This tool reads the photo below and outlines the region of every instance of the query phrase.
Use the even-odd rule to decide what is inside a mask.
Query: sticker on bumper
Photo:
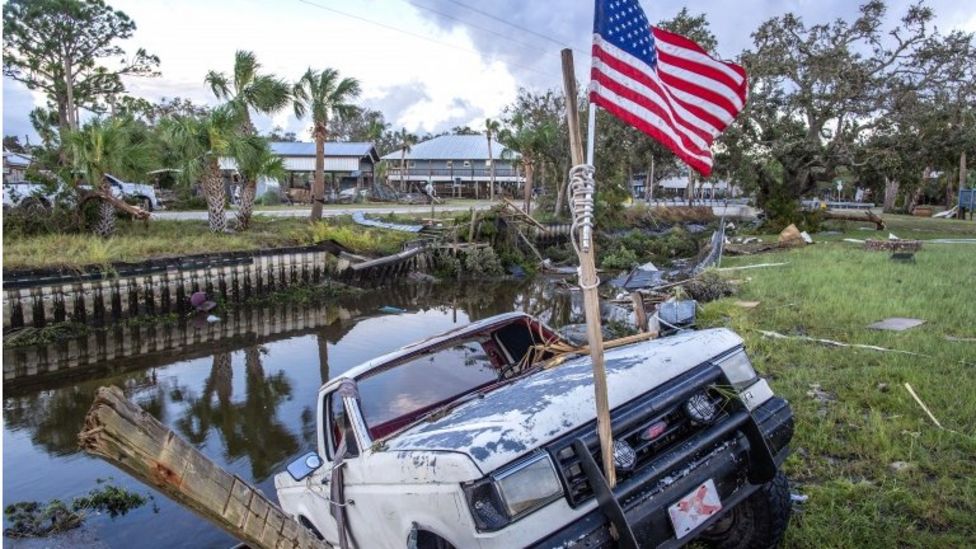
[[[687,535],[722,509],[722,504],[713,480],[709,479],[674,504],[669,507],[669,515],[676,534],[676,538],[680,539]]]

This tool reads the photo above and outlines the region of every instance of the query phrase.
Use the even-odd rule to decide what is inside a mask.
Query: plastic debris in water
[[[379,311],[386,314],[401,314],[406,312],[406,310],[401,308],[390,306],[384,306],[379,308]]]
[[[205,312],[211,310],[217,306],[216,301],[208,300],[206,292],[201,291],[193,293],[190,298],[190,303],[196,310]]]

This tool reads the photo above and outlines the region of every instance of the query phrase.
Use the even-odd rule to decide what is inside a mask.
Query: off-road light
[[[619,468],[623,470],[630,470],[636,462],[636,452],[625,440],[613,440],[613,452],[614,464]]]
[[[717,408],[705,392],[700,392],[691,396],[684,404],[684,410],[688,417],[694,422],[698,424],[706,424],[711,422],[715,417],[717,413]]]

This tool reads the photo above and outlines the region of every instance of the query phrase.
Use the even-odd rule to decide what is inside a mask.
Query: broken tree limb
[[[942,425],[930,410],[925,404],[918,396],[913,389],[910,384],[906,382],[904,385],[910,394],[937,427],[941,429],[945,429]]]
[[[718,271],[723,272],[745,270],[759,268],[775,267],[784,266],[789,264],[789,262],[782,262],[778,263],[764,263],[741,266],[733,267],[727,267],[715,269]]]
[[[879,231],[886,228],[886,224],[882,218],[870,211],[865,211],[863,216],[858,215],[851,213],[846,213],[832,212],[828,211],[823,213],[823,218],[829,220],[837,220],[874,223]]]
[[[85,418],[84,430],[79,435],[79,444],[85,452],[99,457],[159,491],[254,548],[330,548],[328,544],[317,539],[312,532],[290,517],[260,491],[238,477],[225,471],[149,414],[128,400],[119,387],[100,387],[97,392],[94,403]]]
[[[516,217],[530,224],[531,224],[544,231],[547,228],[524,211],[516,204],[506,197],[502,197],[503,204],[514,213]]]
[[[643,297],[641,293],[636,291],[631,293],[630,296],[635,312],[635,322],[639,332],[648,332],[648,320],[644,306]]]
[[[892,349],[871,345],[846,343],[833,340],[809,337],[810,336],[791,336],[772,331],[760,330],[756,330],[765,337],[776,339],[780,339],[797,340],[818,343],[834,347],[855,348],[894,353],[931,358],[931,355],[909,351]]]
[[[110,204],[117,209],[126,213],[139,220],[148,220],[151,214],[147,211],[139,207],[129,204],[122,200],[100,189],[89,191],[82,197],[81,204],[82,208],[89,200],[102,200]]]

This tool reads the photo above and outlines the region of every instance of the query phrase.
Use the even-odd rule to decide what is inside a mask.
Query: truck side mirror
[[[300,481],[306,478],[323,465],[323,460],[316,452],[311,451],[291,462],[286,468],[287,471],[295,481]]]

